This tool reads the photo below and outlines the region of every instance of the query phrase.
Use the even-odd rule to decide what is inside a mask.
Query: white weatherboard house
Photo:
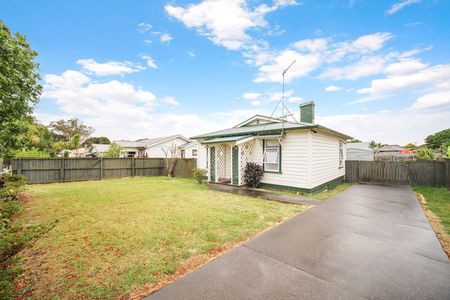
[[[262,186],[311,193],[335,186],[343,181],[345,173],[345,142],[352,137],[314,123],[314,102],[308,102],[300,106],[300,123],[286,121],[286,120],[259,115],[254,116],[237,125],[232,128],[191,137],[204,145],[207,151],[198,154],[197,167],[207,169],[209,182],[226,183],[239,186],[244,184],[243,173],[247,162],[253,162],[262,165],[264,170]]]
[[[122,140],[121,141],[113,141],[125,149],[121,155],[123,157],[137,157],[160,158],[165,158],[164,148],[167,152],[171,146],[175,145],[178,147],[187,143],[191,141],[187,138],[180,135],[172,135],[163,137],[148,139],[143,139],[135,141],[126,141]],[[169,154],[170,157],[170,151]]]

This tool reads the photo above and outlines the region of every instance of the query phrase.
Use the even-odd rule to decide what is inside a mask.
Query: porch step
[[[316,205],[321,203],[322,201],[314,199],[305,198],[300,196],[283,194],[272,192],[258,190],[252,189],[245,187],[241,187],[224,184],[216,183],[208,183],[208,187],[213,190],[241,195],[254,197],[261,198],[268,200],[303,205]]]

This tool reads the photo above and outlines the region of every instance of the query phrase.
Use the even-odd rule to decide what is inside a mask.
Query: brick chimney
[[[315,106],[314,102],[312,101],[302,104],[299,105],[300,111],[300,121],[301,123],[305,123],[314,124]]]

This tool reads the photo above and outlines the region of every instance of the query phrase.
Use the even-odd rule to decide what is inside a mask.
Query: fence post
[[[135,169],[135,159],[133,156],[131,162],[132,171],[132,173],[131,171],[133,177],[136,175],[135,172],[136,174]]]
[[[17,174],[20,175],[22,174],[22,159],[20,158],[19,157],[18,162]]]
[[[104,179],[103,178],[103,159],[104,158],[100,157],[100,180]]]
[[[63,182],[64,182],[65,164],[65,159],[63,158],[61,158],[60,174],[60,181]]]
[[[445,161],[446,165],[445,163],[445,180],[447,189],[450,190],[450,158],[446,158]]]

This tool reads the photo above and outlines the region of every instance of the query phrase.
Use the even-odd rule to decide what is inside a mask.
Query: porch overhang
[[[202,144],[216,144],[227,143],[236,142],[236,143],[241,140],[247,139],[253,137],[250,135],[243,135],[241,136],[222,137],[220,137],[211,139],[203,141]]]

